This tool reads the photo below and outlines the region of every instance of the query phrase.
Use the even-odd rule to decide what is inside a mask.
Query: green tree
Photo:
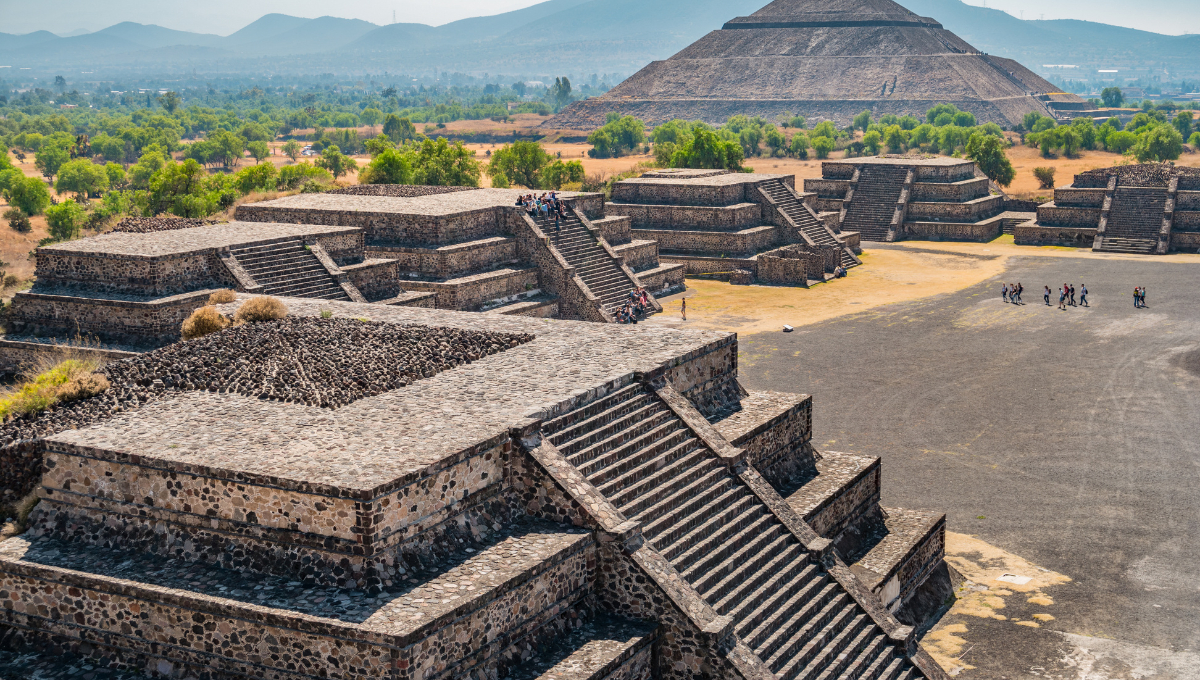
[[[82,227],[87,218],[87,213],[79,204],[73,201],[65,201],[57,205],[52,206],[46,209],[49,236],[56,241],[67,241],[78,238]]]
[[[359,175],[359,183],[364,184],[412,184],[414,177],[413,162],[409,155],[395,148],[389,148],[374,156],[372,160]]]
[[[351,158],[342,153],[339,147],[335,145],[327,147],[322,153],[315,165],[326,170],[332,175],[335,180],[357,168],[357,163]]]
[[[1189,139],[1189,145],[1195,149],[1200,147],[1200,131],[1193,133]]]
[[[832,138],[821,136],[815,136],[811,138],[811,144],[818,159],[827,159],[836,146]]]
[[[303,150],[299,143],[294,140],[288,140],[282,147],[282,152],[294,162],[296,162]]]
[[[584,169],[581,161],[567,161],[555,160],[542,171],[542,188],[557,189],[562,189],[565,185],[582,183],[584,176]]]
[[[1178,131],[1183,139],[1188,139],[1192,132],[1192,127],[1194,116],[1193,111],[1180,111],[1173,120],[1172,124]]]
[[[264,160],[270,156],[270,149],[267,143],[262,141],[252,141],[247,144],[247,149],[253,158],[255,158],[257,164],[261,164],[263,160]]]
[[[273,164],[258,164],[240,170],[234,177],[235,184],[239,192],[244,195],[257,191],[267,191],[275,189],[277,185],[278,173]]]
[[[771,155],[774,157],[781,157],[786,154],[787,142],[784,135],[773,125],[766,128],[764,139],[765,144],[771,149]]]
[[[1072,122],[1072,128],[1081,136],[1081,148],[1091,150],[1096,149],[1097,137],[1097,129],[1094,122],[1091,118],[1084,117],[1076,119]]]
[[[109,162],[103,167],[108,178],[110,189],[123,189],[128,183],[126,170],[120,164]]]
[[[867,153],[873,156],[878,154],[881,148],[882,136],[878,130],[871,130],[865,134],[862,141]]]
[[[1015,170],[1005,151],[1005,143],[1002,139],[992,135],[977,132],[971,136],[966,146],[966,156],[975,162],[977,166],[984,174],[1001,186],[1009,186],[1015,178]]]
[[[969,112],[961,111],[954,115],[954,125],[961,127],[975,127],[977,123],[974,115]]]
[[[1109,87],[1103,89],[1101,93],[1101,99],[1106,108],[1120,108],[1124,102],[1124,97],[1120,87]]]
[[[1082,137],[1073,126],[1063,127],[1059,135],[1059,143],[1065,156],[1072,158],[1076,157],[1082,145]]]
[[[388,114],[385,120],[383,128],[383,133],[389,137],[396,145],[408,141],[413,141],[418,140],[421,136],[417,131],[415,125],[407,118],[402,118],[394,114]]]
[[[246,147],[246,139],[227,130],[216,130],[209,135],[207,141],[214,146],[214,161],[220,163],[227,169],[235,168],[242,158]]]
[[[872,122],[872,115],[870,110],[863,110],[861,113],[854,117],[853,122],[853,127],[864,131],[865,133]]]
[[[176,111],[180,106],[182,102],[180,97],[175,91],[169,91],[157,98],[160,104],[170,115],[174,115]]]
[[[50,203],[50,196],[46,184],[40,179],[33,177],[22,177],[13,181],[6,193],[10,204],[19,209],[25,214],[32,216],[42,213]]]
[[[475,154],[460,142],[455,142],[452,146],[443,136],[436,141],[425,139],[420,145],[416,153],[414,167],[414,183],[422,185],[439,186],[463,186],[478,187],[482,171],[480,163],[474,158]]]
[[[903,153],[906,142],[905,134],[902,129],[897,123],[886,128],[883,137],[884,144],[887,146],[890,153]]]
[[[740,170],[744,159],[742,148],[738,142],[722,139],[716,132],[709,129],[698,128],[691,139],[677,149],[671,160],[671,167],[680,168]]]
[[[1030,131],[1035,133],[1039,133],[1054,129],[1057,125],[1054,119],[1043,116],[1042,115],[1034,124]]]
[[[86,159],[78,159],[64,164],[59,170],[58,177],[55,187],[60,194],[70,192],[75,193],[80,203],[86,202],[90,195],[101,193],[109,188],[109,177],[104,167],[97,165]]]
[[[808,138],[806,134],[798,131],[792,137],[789,147],[791,154],[798,158],[807,159],[807,151],[810,146]]]
[[[129,177],[131,186],[135,189],[148,189],[151,178],[167,163],[167,156],[158,145],[152,145],[146,149],[136,164],[129,168]]]
[[[487,169],[488,175],[494,178],[497,174],[502,174],[513,184],[529,188],[542,188],[542,172],[554,159],[539,143],[531,141],[518,141],[510,145],[505,145],[493,153]]]
[[[1138,137],[1134,133],[1126,131],[1116,131],[1109,135],[1106,142],[1106,146],[1109,151],[1114,153],[1123,154],[1132,149],[1138,143]]]
[[[590,134],[587,141],[593,145],[593,149],[589,151],[589,155],[596,158],[608,158],[617,157],[631,151],[641,145],[645,140],[644,125],[642,121],[631,116],[615,117],[610,114],[610,117],[615,118]]]
[[[931,124],[925,123],[914,128],[910,137],[910,144],[917,148],[928,144],[932,141],[935,129]]]
[[[1132,151],[1139,162],[1160,162],[1177,160],[1182,152],[1183,139],[1178,130],[1169,125],[1159,125],[1140,136]]]
[[[55,145],[45,144],[35,155],[35,166],[47,180],[52,180],[57,175],[60,168],[70,160],[70,154],[66,149]]]
[[[826,137],[833,141],[839,137],[838,131],[831,121],[823,121],[815,126],[811,132],[810,136],[811,138],[820,137]]]
[[[561,109],[572,102],[572,85],[566,76],[560,78],[556,78],[554,83],[549,89],[547,95],[553,103],[556,110]]]
[[[361,112],[359,116],[362,123],[370,127],[373,135],[377,126],[384,118],[384,114],[379,109],[372,107],[368,107]]]
[[[1039,188],[1043,190],[1053,189],[1055,185],[1056,168],[1052,167],[1035,167],[1032,172],[1039,183]]]
[[[927,122],[937,127],[942,127],[937,122],[940,116],[949,116],[949,120],[952,122],[954,117],[959,111],[954,105],[948,104],[938,104],[928,110],[926,116]]]

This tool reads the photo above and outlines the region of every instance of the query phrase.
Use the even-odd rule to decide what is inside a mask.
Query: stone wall
[[[1061,207],[1053,203],[1048,203],[1038,207],[1038,223],[1044,225],[1097,228],[1101,217],[1101,208],[1093,208]]]
[[[772,226],[757,226],[734,232],[636,229],[633,232],[635,239],[657,241],[660,253],[685,254],[725,255],[732,257],[751,257],[757,253],[775,246],[779,240],[779,228]]]
[[[358,264],[341,266],[342,271],[346,273],[351,284],[360,291],[367,301],[376,302],[393,298],[400,294],[401,290],[399,276],[399,264],[396,260],[388,259],[372,259]]]
[[[605,209],[609,216],[627,216],[631,218],[635,237],[638,230],[657,229],[708,231],[737,231],[760,225],[763,221],[761,207],[755,203],[743,203],[717,207],[697,206],[639,205],[608,203]]]
[[[764,254],[758,258],[758,265],[756,273],[756,281],[763,284],[780,285],[796,285],[807,286],[811,267],[810,260],[816,257],[806,254],[793,257],[782,257]],[[820,265],[823,274],[823,261]]]
[[[1191,232],[1200,231],[1200,211],[1181,211],[1177,210],[1174,214],[1172,230],[1176,231]]]
[[[1000,236],[1003,224],[1001,220],[993,219],[977,223],[961,223],[927,222],[919,221],[909,222],[904,225],[904,238],[934,241],[955,241],[988,242]]]
[[[907,219],[916,221],[929,220],[940,221],[973,222],[993,216],[999,212],[1003,204],[1003,196],[989,196],[961,203],[925,202],[910,201],[907,206]]]
[[[753,271],[757,269],[757,260],[746,258],[730,258],[664,254],[660,254],[661,262],[684,265],[686,275],[689,276],[721,272],[727,272],[737,269],[742,269]]]
[[[474,311],[487,302],[515,298],[539,290],[539,278],[537,269],[504,268],[489,272],[457,278],[447,282],[425,281],[405,281],[401,286],[408,291],[425,291],[437,293],[437,308],[464,311]]]
[[[720,184],[665,183],[633,180],[616,183],[613,189],[612,201],[621,204],[642,204],[688,206],[727,206],[745,202],[753,202],[758,183],[753,182]]]
[[[1084,248],[1091,248],[1097,231],[1095,227],[1088,228],[1082,227],[1061,227],[1031,223],[1016,226],[1013,231],[1014,243],[1018,245],[1033,245],[1037,246],[1048,245]]]
[[[1200,191],[1181,191],[1176,192],[1176,211],[1200,211]]]
[[[642,285],[656,297],[661,297],[683,291],[685,287],[685,269],[681,267],[672,266],[655,268],[652,273],[644,272],[638,274],[638,278]]]
[[[435,248],[376,245],[369,246],[365,251],[372,257],[397,259],[401,277],[409,278],[415,273],[418,277],[442,280],[490,269],[501,263],[509,263],[517,259],[517,245],[514,238],[502,236],[497,236],[479,240]]]
[[[1106,192],[1106,188],[1087,188],[1065,187],[1054,190],[1054,205],[1062,207],[1094,208],[1099,209],[1103,207]]]
[[[811,192],[816,194],[816,198],[821,199],[835,199],[839,201],[843,200],[850,187],[850,178],[840,179],[824,178],[810,178],[804,180],[804,188],[805,192]]]
[[[975,178],[952,183],[914,183],[910,200],[917,202],[964,202],[988,196],[989,192],[989,182],[987,178]]]
[[[91,291],[155,297],[179,294],[202,288],[234,287],[236,283],[216,254],[215,249],[173,256],[153,257],[121,257],[38,249],[35,275],[40,289],[51,287],[65,287]]]
[[[610,216],[600,219],[592,220],[593,225],[599,229],[602,237],[612,246],[622,245],[628,243],[631,239],[631,228],[632,222],[630,218],[623,216]]]
[[[626,265],[636,272],[653,268],[659,266],[659,244],[652,240],[639,240],[620,246],[615,246],[614,251],[624,258]]]
[[[831,539],[837,536],[864,512],[878,505],[880,497],[880,466],[877,458],[872,465],[865,469],[849,483],[844,485],[841,489],[809,512],[803,519],[820,535]]]
[[[13,334],[68,338],[79,336],[94,336],[106,341],[139,345],[172,342],[179,339],[181,324],[194,310],[205,305],[212,290],[202,290],[148,301],[136,301],[90,297],[76,297],[67,292],[60,294],[21,292],[13,296],[8,326]]]
[[[1200,252],[1200,232],[1173,232],[1171,236],[1170,249],[1180,252],[1195,253]]]
[[[138,356],[133,352],[99,348],[85,345],[73,346],[69,344],[56,344],[0,339],[0,376],[11,376],[20,374],[27,369],[45,361],[59,361],[71,358],[84,358],[95,359],[103,363]]]

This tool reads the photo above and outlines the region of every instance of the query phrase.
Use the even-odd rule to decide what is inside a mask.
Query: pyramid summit
[[[1087,103],[1074,95],[1060,94],[1053,85],[1015,61],[984,54],[930,18],[921,17],[890,0],[777,0],[751,15],[735,18],[665,61],[653,62],[602,97],[574,103],[544,126],[585,130],[602,125],[608,111],[633,115],[654,124],[677,118],[722,123],[735,113],[774,119],[784,113],[846,125],[860,111],[870,108],[876,116],[887,114],[923,116],[929,107],[948,102],[975,114],[979,121],[1014,126],[1030,111],[1061,118],[1062,110],[1082,111]]]

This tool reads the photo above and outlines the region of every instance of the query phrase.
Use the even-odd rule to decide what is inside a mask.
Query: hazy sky
[[[41,2],[22,0],[0,0],[0,33],[24,33],[43,29],[62,34],[81,29],[97,30],[122,21],[156,24],[170,28],[226,35],[267,13],[276,12],[308,17],[328,15],[363,19],[377,24],[390,23],[394,10],[399,21],[437,25],[465,17],[495,14],[536,4],[537,0],[348,0],[206,0],[199,2],[148,0],[53,0]],[[1045,14],[1046,19],[1074,18],[1127,26],[1162,33],[1200,33],[1200,3],[1196,0],[1138,0],[1133,6],[1125,0],[1059,0],[1052,4],[1039,0],[986,0],[988,6],[1033,19]],[[968,0],[969,4],[984,5],[985,0]]]

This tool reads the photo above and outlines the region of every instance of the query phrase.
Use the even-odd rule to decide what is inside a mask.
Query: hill
[[[85,67],[89,71],[99,68],[115,75],[198,69],[253,72],[262,71],[302,73],[365,71],[407,72],[418,76],[438,71],[524,75],[583,75],[600,72],[632,73],[651,62],[666,59],[733,18],[754,13],[766,0],[551,0],[530,7],[493,16],[468,18],[436,27],[413,23],[378,26],[364,21],[324,17],[309,19],[270,13],[228,37],[198,34],[127,22],[87,35],[60,37],[44,31],[21,36],[0,34],[0,63],[45,72]],[[959,0],[904,0],[900,3],[920,16],[932,17],[982,52],[1015,59],[1043,74],[1064,75],[1041,67],[1046,64],[1073,64],[1081,67],[1074,75],[1095,74],[1091,67],[1120,67],[1135,75],[1155,64],[1159,76],[1164,66],[1171,78],[1200,77],[1200,36],[1168,36],[1087,21],[1025,21],[997,10],[967,5]],[[289,56],[283,63],[269,57]]]

